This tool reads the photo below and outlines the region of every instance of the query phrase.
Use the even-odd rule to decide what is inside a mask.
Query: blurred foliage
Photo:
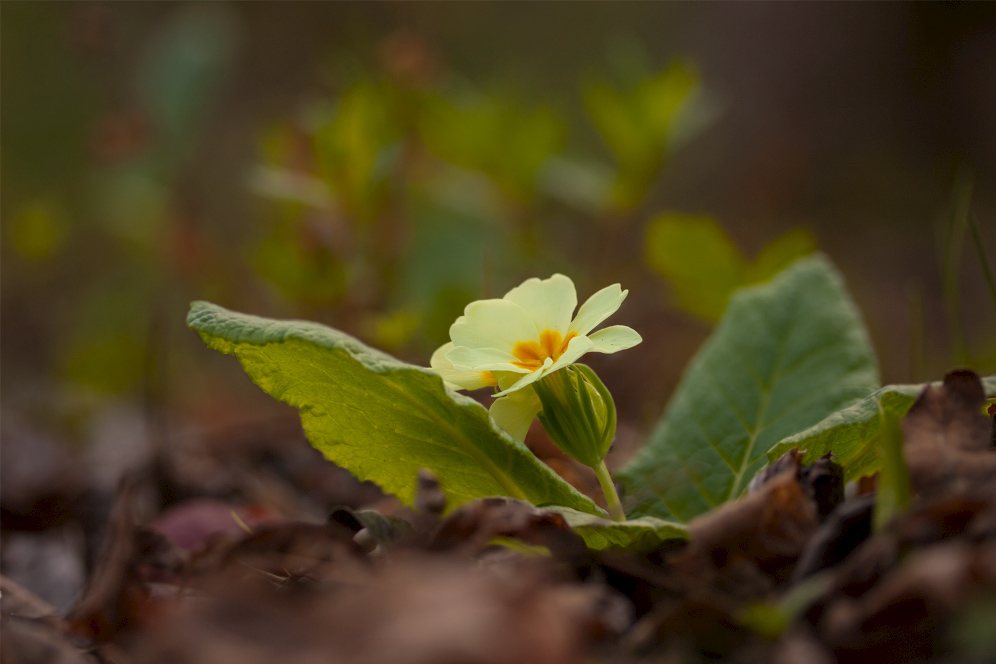
[[[667,279],[675,298],[675,306],[712,323],[719,320],[734,289],[748,285],[767,281],[797,259],[812,253],[816,248],[815,237],[806,229],[794,229],[772,241],[762,249],[751,262],[746,259],[726,231],[712,217],[666,214],[656,217],[648,226],[646,244],[647,260],[650,266]]]
[[[648,267],[669,281],[676,306],[710,322],[719,318],[732,288],[764,280],[815,245],[806,231],[789,232],[748,260],[714,221],[676,216],[650,219],[660,210],[739,207],[744,199],[716,200],[704,182],[726,166],[705,135],[703,157],[687,147],[729,109],[730,93],[706,85],[696,63],[668,48],[642,49],[635,31],[623,29],[620,42],[583,46],[587,59],[570,58],[546,71],[557,83],[534,85],[520,68],[504,78],[496,64],[516,49],[467,57],[440,35],[400,12],[383,25],[363,22],[376,13],[363,9],[305,9],[269,14],[266,5],[196,4],[11,3],[4,6],[0,188],[6,387],[25,377],[68,382],[111,394],[145,390],[149,365],[191,362],[191,345],[175,342],[184,303],[199,296],[267,315],[319,319],[410,360],[422,362],[469,300],[496,295],[528,275],[570,272],[582,290],[617,280],[636,287],[654,282]],[[332,16],[344,26],[367,25],[355,41],[330,40],[325,32]],[[326,22],[289,43],[284,26],[266,23],[278,15],[296,30],[320,14]],[[946,286],[953,285],[963,241],[948,244]],[[970,228],[976,252],[983,256],[989,228],[981,222]],[[695,162],[690,171],[671,169],[677,159]],[[694,328],[683,342],[687,351],[698,342]],[[463,19],[445,29],[469,34]],[[301,50],[292,58],[283,52],[300,40]],[[658,323],[661,311],[636,313]],[[542,48],[560,49],[560,35]],[[498,34],[512,23],[488,27]]]
[[[55,256],[64,246],[68,238],[69,224],[66,211],[55,202],[42,199],[29,202],[25,204],[15,212],[13,218],[6,227],[7,237],[17,255],[31,261],[45,261]]]
[[[419,126],[421,136],[429,150],[437,157],[459,167],[478,172],[490,178],[502,194],[517,202],[528,204],[535,196],[537,175],[551,157],[564,147],[567,127],[563,118],[548,107],[527,108],[510,97],[504,98],[494,95],[459,99],[430,95],[426,99]]]
[[[144,46],[127,75],[113,83],[126,89],[107,91],[93,69],[87,70],[69,47],[91,48],[104,37],[106,14],[96,5],[75,15],[64,11],[5,11],[4,55],[50,63],[51,72],[36,62],[33,75],[52,79],[40,85],[4,69],[4,122],[27,131],[4,131],[4,235],[18,260],[47,261],[67,303],[51,312],[58,332],[51,349],[51,369],[74,384],[109,393],[133,392],[142,387],[148,368],[150,348],[150,322],[175,276],[190,267],[191,247],[176,205],[178,190],[239,51],[237,22],[230,8],[194,4],[169,14]],[[76,39],[41,43],[19,43],[21,31],[30,35],[67,33]],[[71,141],[62,127],[52,136],[47,119],[84,123]],[[41,154],[48,160],[42,172],[32,177],[29,165]],[[32,190],[62,190],[71,202],[51,194],[31,196]],[[47,152],[70,144],[78,151],[54,157]],[[111,107],[114,96],[126,98],[124,109]],[[57,180],[58,165],[67,170],[64,183]],[[53,97],[38,96],[51,85]]]
[[[699,78],[696,70],[690,64],[682,62],[673,64],[659,72],[639,76],[623,89],[601,81],[589,82],[584,91],[586,107],[593,123],[616,160],[618,169],[612,192],[611,206],[627,211],[638,206],[654,181],[668,153],[690,137],[694,130],[701,127],[701,118],[707,114],[700,104],[698,108],[692,107],[699,87]],[[690,119],[696,110],[699,114],[698,122]]]
[[[321,309],[311,314],[391,350],[431,348],[446,339],[447,327],[468,301],[485,293],[493,279],[506,282],[527,259],[534,265],[563,266],[574,260],[544,216],[560,203],[568,202],[567,219],[578,232],[596,232],[606,215],[636,223],[639,217],[624,213],[642,202],[678,136],[679,109],[699,90],[698,77],[688,65],[674,65],[636,80],[636,92],[624,95],[604,86],[593,88],[592,119],[616,149],[618,167],[571,155],[569,121],[550,104],[525,102],[512,91],[474,89],[454,78],[399,79],[366,74],[345,85],[338,96],[313,102],[298,118],[281,119],[264,131],[251,186],[271,202],[272,226],[261,236],[254,254],[255,269],[287,299]],[[649,140],[634,140],[633,132],[651,132]],[[635,117],[641,125],[629,127]]]
[[[386,187],[398,156],[399,128],[391,108],[391,90],[367,81],[359,81],[345,90],[330,114],[317,119],[313,131],[313,144],[318,174],[328,185],[331,192],[344,212],[361,224],[372,224],[382,211],[382,206],[388,202]]]

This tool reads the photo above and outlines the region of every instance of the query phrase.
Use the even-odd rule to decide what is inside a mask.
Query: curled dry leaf
[[[429,551],[460,551],[472,555],[481,551],[497,537],[515,538],[530,545],[545,547],[559,556],[570,559],[586,557],[586,550],[580,537],[574,534],[563,517],[555,512],[538,509],[526,503],[504,498],[489,498],[475,501],[457,510],[442,523],[428,546]]]
[[[796,468],[788,468],[781,473],[771,478],[759,489],[740,499],[695,519],[689,524],[690,546],[673,559],[674,566],[686,574],[697,575],[727,566],[740,560],[750,561],[769,574],[785,575],[818,525],[817,507],[800,482]]]
[[[936,544],[912,555],[859,600],[846,597],[839,598],[830,605],[821,624],[821,633],[825,640],[833,646],[840,661],[853,661],[858,656],[864,661],[899,662],[927,659],[938,650],[938,629],[973,593],[992,592],[996,578],[996,546],[974,546],[964,540]]]
[[[134,513],[135,485],[127,476],[120,485],[116,504],[112,514],[103,550],[82,599],[68,618],[73,633],[90,638],[99,643],[110,641],[121,630],[136,623],[136,617],[148,595],[140,580],[135,562],[138,551],[135,542],[136,525]]]
[[[832,512],[810,539],[801,554],[793,571],[792,579],[797,582],[821,570],[832,567],[840,563],[868,538],[871,533],[875,496],[870,495],[859,497],[848,502]]]
[[[794,447],[760,471],[751,481],[748,488],[749,492],[756,492],[771,480],[787,470],[793,470],[806,492],[816,503],[819,518],[821,522],[844,500],[844,469],[834,461],[833,453],[828,453],[810,465],[803,465],[803,453]]]
[[[977,375],[971,371],[961,370],[948,373],[941,387],[929,386],[925,388],[907,414],[901,425],[904,436],[904,457],[908,466],[914,492],[921,495],[933,495],[943,492],[964,492],[988,484],[996,474],[996,454],[991,445],[991,423],[981,411],[985,400],[985,392]]]
[[[788,577],[794,563],[818,525],[818,510],[812,487],[804,484],[803,478],[810,476],[799,465],[799,455],[792,452],[775,464],[777,468],[754,483],[749,494],[689,522],[689,545],[668,558],[666,568],[657,576],[641,574],[641,580],[659,589],[658,598],[651,611],[642,617],[626,639],[626,649],[637,652],[659,650],[660,644],[722,657],[747,645],[755,637],[739,623],[738,611],[749,603],[771,596],[777,584]]]

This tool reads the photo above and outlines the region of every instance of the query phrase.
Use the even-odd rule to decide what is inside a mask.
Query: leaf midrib
[[[473,459],[511,496],[525,502],[530,502],[517,484],[488,457],[468,438],[451,424],[434,413],[420,408],[418,403],[414,401],[409,393],[394,382],[394,378],[386,374],[380,374],[384,379],[384,383],[394,392],[403,397],[419,416],[424,417],[447,431],[465,453]],[[325,367],[314,364],[312,366],[322,372],[334,383],[338,384]],[[354,362],[359,362],[345,349],[338,347],[332,351],[342,351]],[[291,337],[299,341],[303,341],[297,337]]]
[[[765,427],[764,423],[770,403],[776,380],[781,377],[783,371],[782,366],[789,339],[793,336],[797,322],[797,317],[790,317],[787,329],[783,335],[778,338],[776,351],[769,377],[761,387],[761,399],[753,431],[749,430],[750,436],[749,442],[741,462],[740,469],[734,473],[734,480],[724,502],[734,499],[739,495],[743,479],[750,464],[754,447]],[[771,329],[770,321],[764,320],[765,327]],[[765,317],[759,314],[760,319]]]
[[[491,459],[480,450],[470,439],[448,422],[440,418],[434,414],[430,414],[430,419],[447,431],[458,442],[465,452],[487,471],[510,496],[525,502],[530,502],[518,485]],[[415,405],[410,395],[392,381],[388,379],[388,385],[397,393],[404,397],[411,405]]]

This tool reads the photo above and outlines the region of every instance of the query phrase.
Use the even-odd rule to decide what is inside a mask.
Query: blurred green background
[[[765,279],[794,258],[819,247],[839,265],[871,331],[885,383],[934,379],[956,363],[996,370],[996,312],[978,256],[996,259],[996,14],[989,4],[451,3],[7,3],[0,8],[0,217],[2,221],[2,406],[5,413],[71,428],[108,403],[142,403],[206,423],[248,418],[273,407],[231,361],[206,350],[184,324],[188,301],[201,298],[260,315],[317,319],[407,359],[424,365],[468,300],[502,294],[524,278],[562,271],[575,279],[581,297],[618,280],[631,296],[613,322],[635,327],[646,340],[637,350],[592,361],[616,397],[623,420],[644,431],[661,411],[686,362],[722,312],[730,289]]]

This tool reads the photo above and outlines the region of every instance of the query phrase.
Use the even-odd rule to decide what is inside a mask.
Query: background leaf
[[[650,551],[665,541],[672,539],[688,539],[687,527],[680,523],[647,516],[619,522],[568,508],[554,507],[551,509],[561,514],[574,531],[583,538],[588,547],[595,550],[601,550],[611,548],[622,548],[632,551]]]
[[[816,240],[810,231],[800,228],[792,229],[764,246],[752,262],[747,261],[725,229],[714,219],[706,215],[688,215],[671,213],[657,216],[647,227],[646,254],[648,264],[669,281],[677,307],[712,323],[718,321],[725,310],[732,292],[739,287],[768,281],[798,259],[816,251]]]
[[[475,498],[498,495],[511,496],[537,504],[563,505],[597,514],[600,510],[535,457],[522,443],[500,431],[491,421],[484,407],[469,397],[447,390],[438,375],[426,368],[406,364],[330,327],[303,321],[279,321],[233,312],[206,302],[194,302],[187,320],[209,347],[237,357],[248,374],[267,393],[299,409],[307,439],[329,459],[363,480],[373,481],[408,505],[414,504],[417,470],[427,467],[437,475],[451,509]]]
[[[873,391],[878,380],[874,357],[859,315],[844,289],[841,279],[827,259],[819,255],[798,261],[771,282],[736,292],[718,328],[692,361],[675,392],[663,418],[640,453],[618,474],[627,494],[627,514],[678,518],[685,521],[739,495],[766,460],[766,453],[779,441]]]
[[[773,461],[786,451],[796,448],[804,452],[803,463],[808,464],[829,452],[833,452],[845,470],[845,480],[849,481],[879,471],[882,466],[882,457],[876,452],[875,443],[881,424],[879,405],[891,418],[902,419],[927,384],[908,385],[892,385],[881,388],[865,398],[828,416],[823,420],[804,431],[788,437],[772,447],[768,454],[769,461]],[[988,376],[981,379],[987,396],[996,396],[996,376]]]
[[[725,230],[712,217],[669,214],[657,217],[650,225],[647,232],[647,260],[652,267],[669,281],[678,307],[709,321],[718,321],[725,309],[731,292],[743,282],[746,262]]]
[[[746,284],[760,283],[769,280],[785,269],[793,262],[800,258],[814,253],[817,247],[815,238],[811,232],[803,228],[795,228],[776,238],[769,243],[758,253],[753,262],[747,266],[745,277]]]
[[[439,157],[460,167],[489,175],[504,193],[519,201],[528,201],[533,197],[538,173],[547,161],[562,149],[566,139],[567,127],[563,118],[549,107],[529,108],[510,97],[482,96],[459,99],[450,99],[442,96],[425,98],[420,121],[420,133],[428,148]]]
[[[618,167],[613,204],[619,210],[633,209],[646,193],[669,154],[707,126],[717,116],[713,106],[702,94],[698,74],[694,66],[683,62],[675,62],[659,72],[638,74],[620,88],[603,80],[590,81],[585,87],[584,98],[588,115],[606,146],[615,158]]]

